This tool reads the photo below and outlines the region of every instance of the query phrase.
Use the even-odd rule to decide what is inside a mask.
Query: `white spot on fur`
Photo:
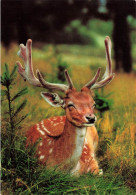
[[[38,145],[42,146],[43,144],[43,142],[39,142],[41,143]]]
[[[44,121],[41,121],[41,125],[44,131],[46,131],[49,135],[50,133],[44,125]],[[45,134],[45,133],[44,132],[44,134]]]
[[[59,123],[55,123],[54,126],[60,125],[59,124]]]
[[[41,155],[39,159],[41,160],[44,159],[45,156],[43,155]]]
[[[49,141],[48,145],[51,145],[52,141]]]
[[[60,116],[60,120],[62,121],[63,120],[63,116]]]
[[[37,124],[37,129],[42,135],[46,135],[45,134],[40,128],[39,124]]]
[[[52,147],[49,151],[50,155],[51,154],[53,150]]]
[[[46,135],[45,134],[41,129],[40,132],[42,135]]]

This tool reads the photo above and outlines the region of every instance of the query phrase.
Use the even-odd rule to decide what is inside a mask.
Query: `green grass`
[[[10,194],[26,194],[24,195],[31,194],[85,194],[92,194],[101,195],[108,194],[112,195],[117,194],[135,194],[125,186],[123,179],[120,175],[114,175],[113,177],[113,170],[107,170],[107,172],[105,172],[104,176],[94,176],[90,174],[83,175],[78,178],[76,177],[71,177],[71,176],[67,174],[62,172],[58,172],[54,169],[48,170],[44,167],[40,166],[37,169],[37,164],[33,163],[27,167],[26,165],[28,165],[28,161],[29,159],[29,163],[31,162],[29,158],[25,163],[24,158],[24,157],[28,155],[22,155],[23,160],[21,161],[20,159],[21,165],[16,167],[16,175],[12,172],[11,173],[7,173],[8,177],[6,180],[6,183],[3,183],[3,192]],[[12,170],[7,170],[4,172],[9,171],[9,172]]]
[[[14,136],[16,136],[15,149],[16,158],[12,162],[8,152],[8,151],[12,149],[9,143],[9,135],[6,129],[7,120],[4,120],[7,109],[7,103],[5,100],[2,104],[2,176],[2,193],[5,194],[55,194],[103,194],[135,194],[136,186],[135,178],[136,174],[136,166],[135,162],[136,154],[135,138],[136,122],[136,93],[135,88],[136,79],[133,73],[129,75],[116,73],[116,76],[112,83],[104,88],[104,95],[113,92],[110,97],[114,102],[112,108],[104,113],[102,119],[98,110],[96,113],[98,120],[96,124],[100,139],[97,154],[100,167],[104,170],[104,176],[99,176],[88,174],[80,176],[79,178],[73,177],[66,173],[58,172],[54,169],[48,170],[44,166],[38,165],[37,160],[34,156],[34,148],[25,149],[25,133],[30,126],[45,118],[56,115],[60,115],[65,114],[63,110],[50,107],[40,96],[41,89],[32,87],[21,79],[19,75],[16,79],[14,87],[12,89],[12,95],[27,85],[29,93],[24,96],[28,101],[28,105],[24,108],[24,112],[29,114]],[[90,46],[80,46],[76,45],[72,46],[64,45],[56,45],[55,50],[53,45],[46,45],[41,49],[33,48],[33,57],[34,71],[37,67],[42,73],[46,73],[46,80],[63,83],[57,79],[58,56],[61,57],[62,65],[65,61],[68,65],[68,69],[75,85],[79,89],[87,82],[90,80],[98,66],[102,66],[103,70],[106,64],[104,48],[93,48]],[[8,52],[2,46],[2,65],[7,62],[11,70],[18,59],[16,55],[18,49],[16,45],[12,45]],[[15,108],[19,105],[22,100],[18,99],[18,101],[14,103]],[[100,89],[98,93],[102,93]]]

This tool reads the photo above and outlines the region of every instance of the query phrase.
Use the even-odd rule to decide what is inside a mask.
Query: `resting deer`
[[[45,81],[39,70],[36,71],[37,77],[34,75],[32,63],[32,56],[31,52],[32,40],[28,40],[25,47],[23,44],[20,44],[20,49],[18,54],[23,60],[26,68],[23,68],[20,62],[17,62],[18,66],[18,71],[22,77],[26,80],[32,85],[44,88],[50,91],[60,91],[65,93],[64,98],[60,97],[57,93],[47,92],[41,92],[41,96],[52,106],[57,107],[62,107],[66,111],[66,116],[55,116],[48,119],[45,119],[40,122],[36,124],[28,130],[27,135],[27,144],[33,144],[41,137],[42,139],[37,146],[37,150],[36,154],[40,162],[50,167],[57,166],[64,170],[68,170],[72,174],[81,174],[89,172],[94,173],[98,173],[99,169],[98,164],[95,158],[95,152],[98,141],[98,136],[97,131],[95,127],[96,117],[94,114],[94,110],[95,104],[93,97],[92,89],[100,88],[104,86],[110,82],[114,76],[112,72],[111,55],[111,42],[109,37],[106,37],[105,42],[107,65],[105,73],[101,81],[97,81],[100,75],[100,68],[98,68],[97,72],[93,79],[89,82],[78,92],[74,87],[71,79],[66,69],[65,71],[65,75],[68,85],[60,84],[55,84]]]

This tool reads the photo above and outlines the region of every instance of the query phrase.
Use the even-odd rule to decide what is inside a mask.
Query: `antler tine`
[[[112,46],[110,38],[107,36],[106,36],[105,40],[105,44],[106,56],[107,64],[105,74],[103,75],[103,79],[104,78],[112,74],[112,69],[111,54],[111,48]]]
[[[68,86],[63,84],[56,84],[50,83],[46,81],[45,81],[43,77],[39,71],[40,70],[35,71],[37,72],[38,80],[34,74],[33,70],[32,59],[32,40],[30,39],[28,39],[25,47],[24,44],[20,44],[20,49],[18,53],[18,56],[23,59],[25,66],[25,68],[23,68],[21,63],[18,61],[16,62],[18,66],[18,71],[20,74],[24,79],[24,80],[28,80],[29,83],[37,87],[48,88],[46,89],[52,90],[56,90],[60,91],[65,92],[70,88],[72,88],[73,85],[71,80],[68,74],[69,73],[65,73],[66,77],[67,80],[69,85]]]
[[[36,70],[38,78],[42,86],[47,89],[52,90],[56,90],[64,92],[65,92],[70,88],[66,85],[62,84],[53,84],[46,81],[45,81],[43,77],[39,71],[40,70]]]
[[[89,88],[94,89],[100,88],[106,85],[113,79],[114,75],[114,73],[112,73],[112,69],[111,54],[111,41],[109,37],[107,36],[106,35],[105,41],[105,45],[106,55],[107,63],[106,70],[103,76],[101,81],[95,82],[98,80],[100,73],[100,69],[98,69],[96,74],[92,80],[87,84],[85,86]]]
[[[21,63],[18,61],[16,62],[18,66],[18,71],[20,74],[24,79],[24,80],[28,80],[30,84],[34,85],[35,86],[40,87],[42,86],[39,81],[35,76],[33,71],[32,60],[32,56],[31,52],[32,53],[31,49],[32,45],[32,40],[30,39],[28,39],[25,47],[24,44],[20,44],[20,49],[18,53],[17,54],[19,57],[23,59],[25,66],[25,68],[23,68]]]
[[[68,73],[67,69],[65,69],[64,74],[65,72],[65,76],[69,86],[69,89],[73,89],[74,88],[73,83]]]
[[[95,75],[92,80],[85,85],[85,87],[90,88],[95,84],[99,77],[100,76],[101,68],[98,68],[98,69]]]

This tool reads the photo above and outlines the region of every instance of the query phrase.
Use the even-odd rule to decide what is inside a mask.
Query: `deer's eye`
[[[70,103],[68,105],[69,110],[70,109],[75,108],[74,104]]]
[[[76,107],[72,104],[68,104],[68,107]]]

